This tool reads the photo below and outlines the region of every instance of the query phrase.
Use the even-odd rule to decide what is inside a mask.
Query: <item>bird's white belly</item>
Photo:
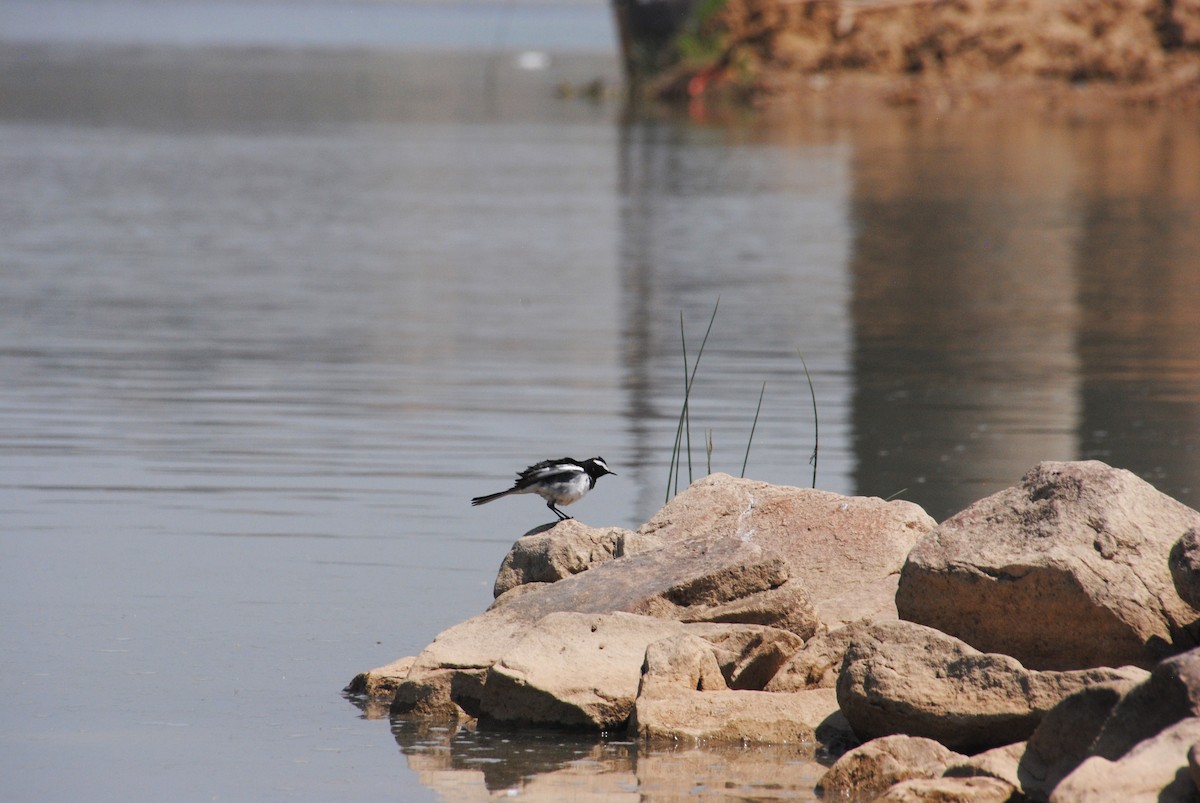
[[[567,481],[549,484],[539,488],[535,491],[549,502],[559,505],[568,505],[582,498],[591,487],[588,475],[582,474]]]

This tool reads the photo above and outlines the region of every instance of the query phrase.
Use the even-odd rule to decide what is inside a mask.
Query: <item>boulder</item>
[[[655,683],[674,688],[683,680],[692,693],[699,689],[725,690],[730,686],[760,687],[786,658],[779,657],[802,642],[792,633],[756,625],[690,624],[625,613],[589,614],[562,612],[547,615],[524,630],[522,636],[486,671],[476,714],[485,722],[612,730],[626,725],[639,692],[652,697]],[[650,682],[644,679],[644,666],[654,667]],[[655,650],[657,641],[666,645]]]
[[[915,779],[901,782],[891,787],[875,799],[875,803],[1006,803],[1014,797],[1015,791],[1010,785],[998,779],[987,777],[942,777],[930,779]]]
[[[812,636],[780,669],[765,686],[765,690],[774,692],[795,691],[814,688],[835,688],[847,647],[852,639],[871,625],[870,621],[862,620],[828,632]]]
[[[729,689],[762,690],[788,660],[804,646],[804,641],[789,631],[765,626],[749,625],[733,626],[715,623],[691,623],[687,631],[707,640]]]
[[[1187,759],[1189,774],[1194,786],[1200,792],[1200,742],[1196,742],[1190,747],[1187,754]]]
[[[1200,717],[1200,648],[1165,660],[1155,667],[1147,678],[1120,698],[1099,730],[1090,748],[1090,754],[1111,760],[1118,759],[1136,745],[1186,717]]]
[[[1046,800],[1055,786],[1087,757],[1095,738],[1120,701],[1150,674],[1143,671],[1142,679],[1135,676],[1094,685],[1070,695],[1046,714],[1027,742],[1018,764],[1018,775],[1021,790],[1033,800]]]
[[[714,474],[697,481],[673,499],[637,532],[655,536],[670,544],[703,535],[711,539],[730,539],[760,545],[786,560],[790,576],[810,597],[822,622],[830,629],[861,618],[887,619],[896,617],[894,597],[900,568],[913,545],[937,524],[912,502],[846,496],[810,489],[788,487]]]
[[[1129,472],[1094,461],[1066,463],[1048,462],[1035,466],[1017,486],[988,497],[947,520],[915,546],[904,565],[895,599],[900,617],[950,634],[983,651],[1011,655],[1030,668],[1059,670],[1128,665],[1149,667],[1166,655],[1195,646],[1197,612],[1177,595],[1168,566],[1168,555],[1182,533],[1200,525],[1200,513],[1164,495]]]
[[[1094,757],[1119,766],[1134,750],[1180,722],[1200,717],[1200,648],[1162,661],[1152,672],[1092,687],[1072,695],[1049,712],[1031,736],[1020,762],[1019,773],[1024,791],[1036,799],[1047,799],[1065,779]],[[1186,747],[1180,754],[1183,762]],[[1094,768],[1105,764],[1093,763]]]
[[[900,621],[874,623],[850,642],[836,687],[841,708],[859,738],[868,739],[900,733],[935,739],[951,749],[969,753],[1028,739],[1045,713],[1070,694],[1090,685],[1127,677],[1142,670],[1098,669],[1063,672],[1028,670],[1010,656],[983,653],[946,634],[918,624]]]
[[[408,676],[416,657],[409,656],[401,658],[387,665],[360,673],[343,690],[346,694],[362,696],[371,700],[390,700],[394,697],[397,687]]]
[[[1139,743],[1114,762],[1098,756],[1091,756],[1058,784],[1048,799],[1053,803],[1087,803],[1098,800],[1119,800],[1125,803],[1194,803],[1199,795],[1188,770],[1188,752],[1200,738],[1200,718],[1192,717],[1179,721],[1155,735]]]
[[[786,561],[757,544],[727,538],[715,540],[702,536],[596,564],[591,569],[552,583],[516,587],[497,599],[490,610],[442,632],[416,659],[408,677],[401,683],[392,709],[395,714],[449,715],[459,706],[471,716],[477,716],[479,698],[487,671],[533,625],[549,614],[561,612],[594,613],[621,612],[641,614],[672,621],[737,623],[740,610],[751,623],[781,624],[803,640],[821,627],[801,591],[788,583],[790,570]]]
[[[944,777],[991,777],[1002,781],[1018,791],[1023,792],[1023,785],[1020,778],[1019,765],[1026,748],[1026,743],[1020,742],[988,750],[969,757],[962,757],[950,762],[942,773]]]
[[[712,630],[713,625],[688,625],[689,633],[655,642],[647,647],[638,693],[629,730],[646,740],[764,743],[814,746],[818,738],[818,730],[845,732],[848,728],[838,711],[836,696],[831,690],[790,694],[773,694],[760,691],[728,689],[724,679],[730,672],[719,667],[715,653],[725,652]],[[718,643],[698,637],[695,633],[704,633]],[[754,644],[749,644],[747,652],[753,652]]]
[[[946,766],[953,761],[966,758],[931,739],[902,735],[892,735],[871,740],[845,753],[822,775],[817,785],[826,800],[872,800],[895,784],[909,779],[940,777]]]
[[[598,563],[628,554],[650,545],[654,539],[640,538],[630,531],[620,528],[591,528],[573,519],[557,522],[548,529],[540,528],[516,541],[502,562],[494,586],[495,598],[520,585],[533,582],[553,582],[581,572]]]
[[[685,633],[682,623],[623,613],[591,614],[562,612],[546,615],[531,627],[488,669],[479,706],[479,716],[482,721],[610,730],[624,726],[629,718],[639,686],[641,670],[648,645],[665,638]]]
[[[648,741],[671,741],[766,743],[781,745],[801,745],[811,748],[818,743],[840,736],[848,727],[839,712],[835,693],[827,688],[790,693],[774,693],[736,690],[714,691],[682,690],[677,694],[659,697],[638,696],[629,731]],[[826,736],[822,730],[830,731],[832,736]]]
[[[1182,600],[1194,609],[1200,610],[1200,528],[1193,527],[1187,530],[1172,547],[1169,556],[1169,567],[1175,590]]]

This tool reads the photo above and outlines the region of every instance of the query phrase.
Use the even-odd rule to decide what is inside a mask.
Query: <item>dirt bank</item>
[[[676,41],[676,61],[650,84],[654,94],[681,99],[733,93],[756,101],[785,100],[836,87],[857,95],[876,96],[895,103],[950,102],[1035,96],[1052,103],[1081,101],[1200,106],[1200,0],[832,0],[728,0],[700,5]]]

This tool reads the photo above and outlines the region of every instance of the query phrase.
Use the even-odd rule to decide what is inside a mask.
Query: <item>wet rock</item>
[[[966,758],[931,739],[902,735],[893,735],[874,739],[845,753],[824,773],[817,785],[826,800],[873,800],[894,784],[911,779],[940,777],[945,767],[953,761]]]
[[[1005,803],[1013,798],[1015,791],[1010,785],[998,779],[987,777],[942,777],[930,779],[916,779],[902,782],[891,787],[875,799],[876,803]]]
[[[1193,803],[1197,798],[1197,790],[1188,771],[1188,751],[1200,738],[1200,718],[1192,717],[1180,721],[1138,744],[1115,761],[1096,756],[1090,757],[1058,784],[1049,798],[1052,803],[1087,803],[1098,800],[1118,800],[1130,803]]]
[[[983,651],[1011,655],[1030,668],[1069,669],[1130,664],[1149,667],[1166,655],[1195,646],[1197,613],[1177,595],[1168,568],[1168,553],[1184,531],[1200,526],[1200,513],[1162,494],[1132,474],[1095,461],[1067,463],[1040,463],[1017,486],[981,500],[942,524],[912,549],[902,571],[896,601],[900,617],[944,631]]]
[[[382,667],[372,669],[355,676],[343,692],[354,695],[360,695],[373,700],[390,700],[394,697],[397,687],[407,676],[416,658],[411,656],[399,659]]]
[[[849,643],[837,685],[838,699],[844,714],[861,739],[901,733],[935,739],[951,749],[971,752],[1009,744],[1028,738],[1047,711],[1072,693],[1093,684],[1126,677],[1141,670],[1098,669],[1063,672],[1028,670],[1010,656],[983,653],[944,633],[912,622],[876,622]]]
[[[859,497],[847,497],[817,490],[780,486],[715,473],[691,484],[637,531],[641,534],[657,536],[669,544],[703,535],[715,539],[729,539],[761,546],[786,560],[791,580],[810,597],[822,622],[830,629],[861,618],[879,619],[896,618],[894,596],[900,568],[913,545],[937,524],[914,503]]]
[[[573,519],[559,522],[548,529],[540,528],[515,542],[502,563],[494,585],[495,598],[521,584],[554,582],[586,570],[596,564],[653,546],[653,539],[641,538],[622,528],[591,528]]]
[[[1194,609],[1200,610],[1200,528],[1193,528],[1186,531],[1173,546],[1169,554],[1169,566],[1174,587],[1181,599]]]

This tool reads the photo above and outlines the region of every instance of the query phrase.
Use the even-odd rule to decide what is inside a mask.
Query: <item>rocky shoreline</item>
[[[1200,532],[1200,515],[1125,471],[1092,462],[1038,464],[1015,486],[978,502],[939,525],[913,503],[841,495],[713,475],[693,483],[637,531],[590,528],[572,519],[519,538],[500,568],[490,609],[443,632],[420,654],[356,676],[346,691],[387,705],[393,717],[476,722],[480,728],[565,728],[630,735],[650,743],[794,744],[834,762],[820,782],[826,797],[859,800],[1191,800],[1200,791]]]

